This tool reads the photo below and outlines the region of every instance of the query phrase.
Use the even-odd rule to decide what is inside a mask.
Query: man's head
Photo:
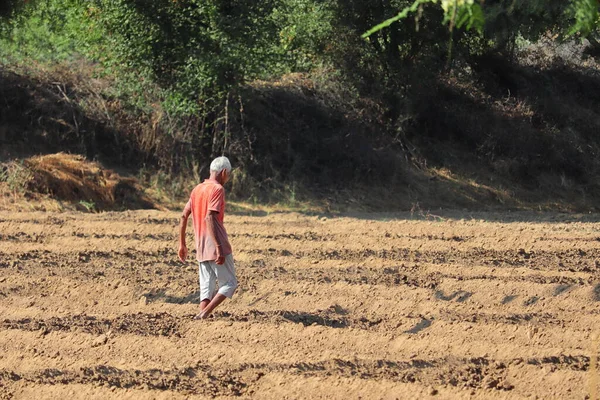
[[[227,157],[221,156],[223,157],[218,157],[213,160],[210,166],[210,170],[211,176],[215,175],[214,176],[220,183],[224,185],[229,179],[231,172],[232,167],[230,162]]]

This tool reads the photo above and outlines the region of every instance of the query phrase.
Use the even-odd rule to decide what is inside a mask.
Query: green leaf
[[[427,3],[436,3],[438,0],[417,0],[410,6],[405,8],[395,16],[375,26],[361,36],[363,38],[367,38],[371,35],[389,26],[395,22],[407,17],[409,13],[417,11],[420,5]]]

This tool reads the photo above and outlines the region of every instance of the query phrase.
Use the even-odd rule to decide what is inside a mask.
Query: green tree
[[[531,39],[537,39],[541,33],[550,30],[564,34],[573,34],[578,33],[586,36],[596,30],[600,21],[598,14],[599,5],[597,0],[573,0],[569,1],[555,0],[532,0],[526,1],[504,0],[479,1],[473,0],[415,0],[411,4],[404,7],[395,15],[373,26],[363,34],[365,38],[381,30],[390,26],[397,21],[405,19],[410,15],[421,11],[425,4],[432,4],[442,9],[444,17],[441,22],[451,29],[458,28],[472,29],[480,33],[485,33],[487,38],[495,40],[500,47],[504,46],[518,34]]]

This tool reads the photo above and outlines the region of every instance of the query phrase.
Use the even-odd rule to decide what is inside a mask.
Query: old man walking
[[[178,255],[181,261],[185,263],[188,253],[185,237],[188,219],[191,213],[193,224],[197,259],[199,263],[200,297],[200,312],[195,319],[206,319],[214,309],[226,299],[232,297],[237,287],[237,282],[232,251],[225,228],[223,224],[225,208],[225,194],[223,185],[228,181],[231,173],[231,164],[227,157],[218,157],[210,164],[210,177],[194,188],[181,217]],[[217,279],[219,284],[217,291]]]

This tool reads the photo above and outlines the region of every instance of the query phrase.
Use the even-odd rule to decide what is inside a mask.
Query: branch
[[[403,9],[400,13],[393,17],[379,24],[372,28],[360,37],[365,38],[365,39],[374,33],[384,28],[389,26],[393,23],[399,20],[407,17],[410,12],[416,12],[421,4],[432,2],[432,0],[417,0],[410,6]]]

